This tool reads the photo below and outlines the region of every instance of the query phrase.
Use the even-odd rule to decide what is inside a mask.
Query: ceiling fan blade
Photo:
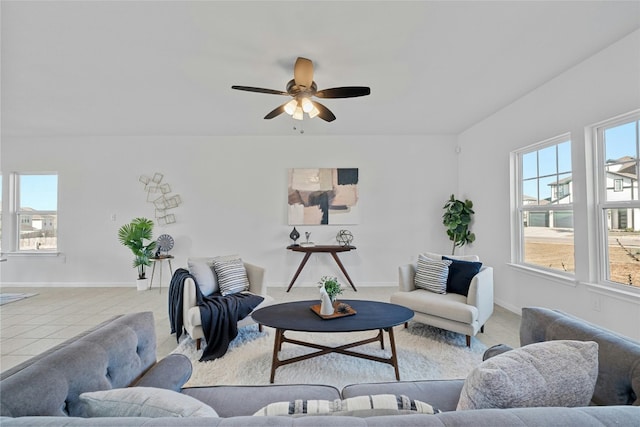
[[[287,92],[270,89],[261,88],[245,86],[237,86],[235,85],[231,87],[233,89],[252,92],[263,93],[267,94],[284,95],[288,95],[288,93]]]
[[[370,88],[362,86],[351,86],[347,87],[341,87],[325,89],[316,92],[315,96],[321,98],[349,98],[356,97],[365,96],[370,94]]]
[[[312,103],[319,111],[318,117],[328,122],[335,121],[336,117],[328,108],[321,104],[317,102],[313,101],[311,101]]]
[[[313,76],[314,70],[312,61],[306,58],[298,57],[295,63],[294,68],[294,80],[297,86],[301,86],[306,88],[310,88],[313,82]]]
[[[281,105],[277,107],[266,115],[264,118],[265,119],[271,119],[278,116],[284,112],[285,112],[284,108],[285,106],[289,101],[288,102]]]

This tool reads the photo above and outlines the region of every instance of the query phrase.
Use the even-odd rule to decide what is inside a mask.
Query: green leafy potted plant
[[[324,287],[328,295],[332,302],[334,302],[338,294],[342,294],[343,290],[341,286],[336,277],[328,276],[323,276],[318,283],[319,283],[319,287]]]
[[[153,225],[153,221],[146,218],[135,218],[128,224],[123,225],[118,231],[118,238],[121,243],[132,251],[134,255],[133,265],[138,271],[138,278],[137,285],[139,290],[147,289],[147,281],[145,271],[145,267],[151,265],[150,258],[153,256],[156,245],[156,241],[152,240]]]
[[[444,206],[445,212],[443,215],[443,223],[447,229],[447,234],[453,243],[452,251],[452,255],[455,254],[456,247],[461,247],[474,241],[476,237],[469,229],[473,214],[474,214],[472,201],[468,200],[462,201],[455,198],[453,194]]]

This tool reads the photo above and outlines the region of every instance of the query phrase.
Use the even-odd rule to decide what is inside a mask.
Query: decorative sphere
[[[343,246],[347,246],[351,244],[353,240],[353,236],[351,232],[347,230],[340,230],[337,235],[336,238],[337,242]]]

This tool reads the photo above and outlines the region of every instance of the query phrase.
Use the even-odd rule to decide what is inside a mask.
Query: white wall
[[[588,239],[587,230],[594,227],[587,215],[595,210],[584,182],[593,169],[586,155],[585,126],[640,108],[640,31],[637,31],[571,69],[458,136],[461,149],[459,168],[459,182],[464,196],[475,201],[476,213],[474,228],[477,237],[475,251],[489,264],[494,265],[496,302],[516,312],[525,306],[544,306],[560,309],[640,340],[640,299],[636,296],[615,293],[586,284],[596,279],[587,272],[596,242]],[[510,261],[510,209],[509,198],[510,186],[509,153],[517,149],[566,132],[571,132],[572,138],[575,212],[574,217],[577,284],[564,283],[528,273],[508,265]]]
[[[287,224],[287,169],[293,167],[358,167],[360,174],[361,224],[346,226],[298,226],[299,232],[312,231],[311,240],[321,244],[334,244],[336,234],[342,227],[352,231],[358,249],[340,256],[356,285],[396,285],[398,265],[413,260],[419,251],[448,249],[448,241],[441,220],[442,206],[457,186],[455,136],[401,137],[393,136],[330,137],[294,134],[282,137],[98,137],[3,138],[1,164],[5,176],[12,171],[57,171],[59,175],[59,244],[62,254],[58,257],[12,257],[0,266],[2,285],[75,286],[120,285],[133,286],[135,276],[130,251],[117,241],[117,229],[135,216],[153,217],[152,205],[146,203],[142,184],[137,181],[139,176],[161,172],[176,194],[181,196],[183,204],[175,210],[177,224],[155,228],[154,237],[166,232],[175,238],[173,267],[186,267],[186,257],[239,253],[248,261],[267,267],[267,280],[270,285],[287,285],[302,258],[301,254],[285,250],[292,227]],[[330,255],[318,254],[310,259],[297,284],[315,284],[322,274],[342,275]]]

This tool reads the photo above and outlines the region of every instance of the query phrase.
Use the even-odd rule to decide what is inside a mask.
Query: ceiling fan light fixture
[[[314,107],[312,103],[309,98],[308,98],[305,97],[301,99],[301,103],[303,111],[307,113],[309,113]]]
[[[312,103],[312,109],[308,112],[309,118],[315,118],[320,112]]]
[[[292,115],[294,114],[297,107],[298,107],[298,103],[296,99],[293,99],[286,104],[285,103],[284,109],[287,114]]]
[[[303,120],[303,111],[301,107],[299,105],[295,110],[293,114],[293,118],[297,120]]]

